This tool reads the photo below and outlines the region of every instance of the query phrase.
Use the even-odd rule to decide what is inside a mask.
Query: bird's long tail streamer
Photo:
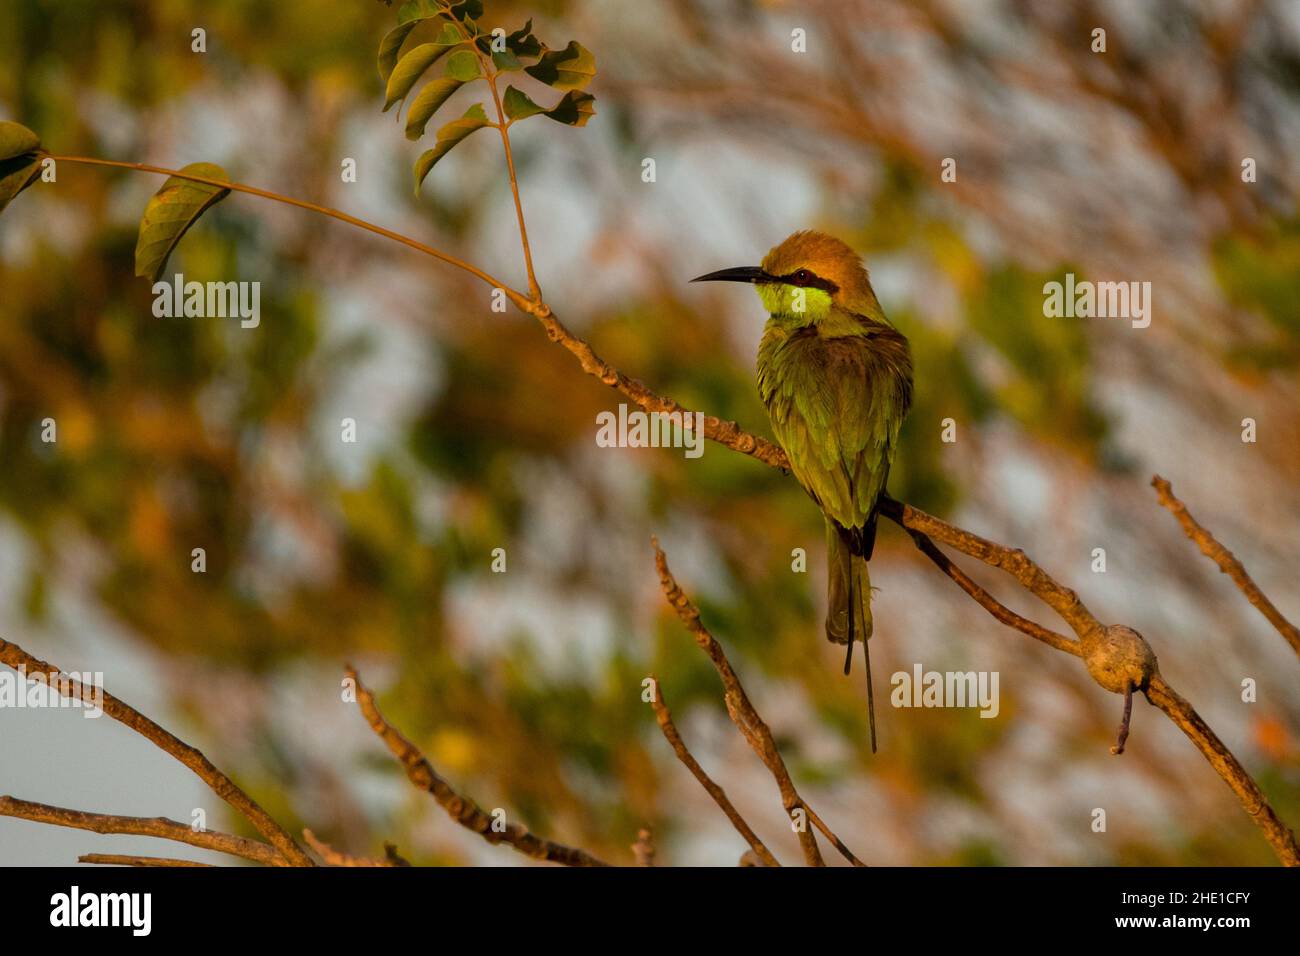
[[[866,676],[871,746],[873,754],[877,752],[877,738],[876,723],[874,711],[874,692],[868,640],[864,639],[864,661]]]
[[[858,581],[859,563],[865,578],[866,562],[860,556],[849,556],[850,571],[848,578],[848,638],[844,671],[846,677],[850,673],[855,636],[855,629],[860,623],[863,629],[864,666],[866,677],[871,747],[873,754],[877,752],[877,734],[874,710],[874,688],[871,668],[869,646],[870,629],[866,624],[865,603],[870,600],[870,586],[868,581]]]

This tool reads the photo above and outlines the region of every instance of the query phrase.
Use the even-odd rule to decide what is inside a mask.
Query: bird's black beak
[[[736,267],[720,270],[696,277],[690,281],[694,282],[709,281],[727,281],[753,283],[757,283],[774,281],[774,277],[765,272],[761,267]]]

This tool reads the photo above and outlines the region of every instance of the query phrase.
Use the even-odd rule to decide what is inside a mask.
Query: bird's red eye
[[[795,273],[793,277],[798,283],[803,284],[808,283],[812,278],[811,273],[805,269],[800,269]]]

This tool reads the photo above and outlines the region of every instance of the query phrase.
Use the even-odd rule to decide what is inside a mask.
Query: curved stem
[[[494,288],[501,288],[517,304],[527,301],[521,293],[512,289],[488,273],[472,264],[401,234],[335,209],[244,184],[195,175],[179,170],[139,163],[75,156],[50,155],[50,159],[60,162],[119,168],[170,176],[257,196],[325,215],[397,242],[469,273]]]

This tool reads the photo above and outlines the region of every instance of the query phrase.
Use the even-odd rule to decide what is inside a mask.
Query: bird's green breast
[[[828,321],[793,328],[781,315],[769,319],[759,350],[757,367],[760,396],[767,407],[775,435],[789,457],[793,473],[826,514],[847,529],[864,526],[884,485],[911,397],[911,364],[905,337],[886,324],[867,321],[851,313],[829,316]]]

